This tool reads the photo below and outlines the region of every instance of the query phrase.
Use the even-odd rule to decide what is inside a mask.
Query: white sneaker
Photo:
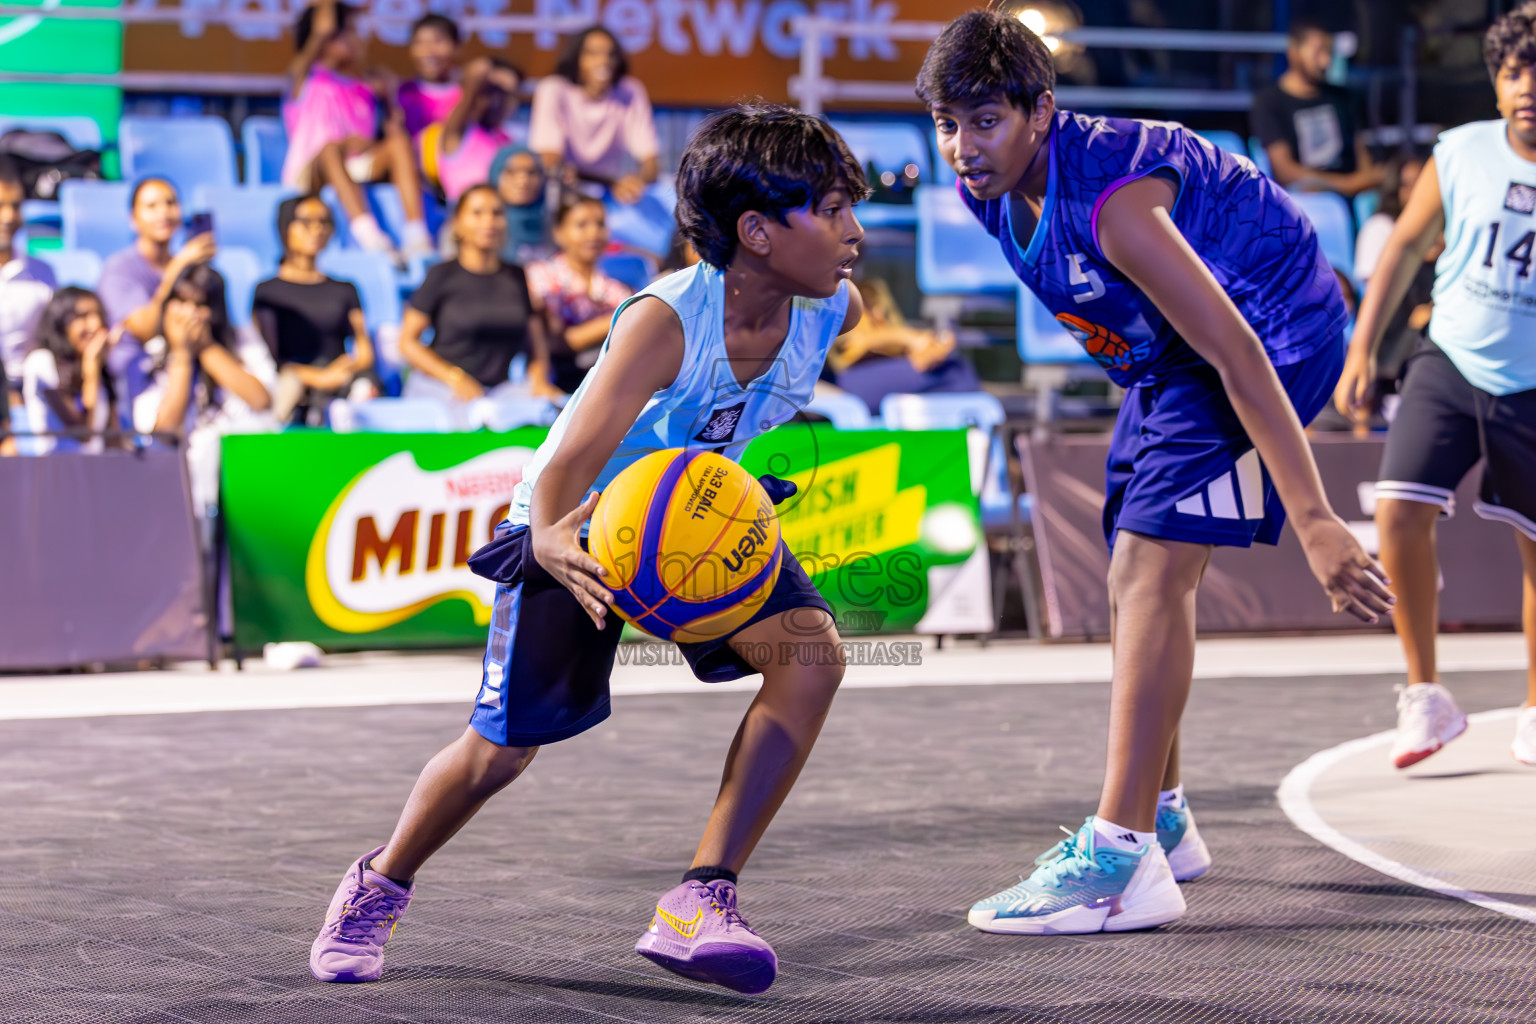
[[[1529,706],[1522,709],[1517,717],[1514,740],[1511,749],[1512,754],[1516,760],[1528,765],[1536,765],[1536,706]]]
[[[1212,865],[1212,857],[1200,833],[1186,799],[1181,806],[1167,804],[1159,805],[1156,820],[1157,841],[1164,851],[1176,882],[1189,881],[1204,875]]]
[[[1397,734],[1389,753],[1395,768],[1405,769],[1438,752],[1444,745],[1462,734],[1467,726],[1466,717],[1460,711],[1450,693],[1440,683],[1419,683],[1415,684],[1400,684],[1396,687],[1398,716]]]

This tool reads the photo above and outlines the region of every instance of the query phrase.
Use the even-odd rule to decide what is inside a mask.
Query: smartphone
[[[188,222],[187,237],[192,238],[213,231],[213,216],[211,212],[199,212],[192,215]]]

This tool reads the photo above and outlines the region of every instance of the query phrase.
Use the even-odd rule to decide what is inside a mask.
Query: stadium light
[[[1043,35],[1047,23],[1045,14],[1037,8],[1026,8],[1017,13],[1018,18],[1024,26],[1037,35]]]

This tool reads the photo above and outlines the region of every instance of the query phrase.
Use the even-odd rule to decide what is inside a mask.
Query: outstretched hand
[[[1334,612],[1347,612],[1368,623],[1376,623],[1380,615],[1391,612],[1395,602],[1385,570],[1376,560],[1370,557],[1338,516],[1330,516],[1298,532],[1311,569],[1330,599]]]
[[[588,521],[598,501],[598,492],[593,491],[578,507],[535,536],[532,551],[535,560],[553,577],[572,593],[600,631],[605,627],[606,614],[614,596],[599,580],[607,574],[605,568],[580,545],[580,532],[582,524]]]

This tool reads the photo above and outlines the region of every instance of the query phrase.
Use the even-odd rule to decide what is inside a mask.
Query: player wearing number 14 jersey
[[[1364,299],[1336,400],[1341,412],[1360,414],[1367,410],[1380,338],[1425,253],[1444,230],[1445,249],[1436,262],[1430,335],[1406,363],[1399,407],[1390,429],[1376,488],[1376,517],[1383,561],[1398,584],[1400,604],[1395,622],[1411,674],[1398,691],[1399,731],[1390,752],[1396,768],[1405,768],[1433,754],[1466,729],[1466,720],[1436,674],[1438,570],[1434,541],[1435,520],[1454,511],[1454,490],[1475,464],[1484,463],[1476,514],[1514,526],[1524,569],[1524,620],[1528,645],[1536,645],[1536,273],[1536,4],[1525,3],[1496,22],[1485,36],[1484,52],[1502,119],[1465,125],[1443,133],[1385,249]],[[1517,760],[1536,765],[1536,668],[1529,672],[1526,706],[1517,718],[1512,753]]]
[[[918,92],[932,114],[940,152],[957,173],[961,197],[998,243],[1018,276],[1114,379],[1127,387],[1108,457],[1104,531],[1111,548],[1110,585],[1114,658],[1107,768],[1097,814],[1040,858],[1030,877],[972,906],[969,922],[985,931],[1048,934],[1139,929],[1175,920],[1186,907],[1175,881],[1202,873],[1211,862],[1182,798],[1176,737],[1193,670],[1195,595],[1212,547],[1274,543],[1288,512],[1314,573],[1339,609],[1372,621],[1391,605],[1381,572],[1328,504],[1301,427],[1328,401],[1342,364],[1345,313],[1337,286],[1310,225],[1294,203],[1246,160],[1223,153],[1177,124],[1078,115],[1055,109],[1052,59],[1041,39],[1002,11],[974,11],[952,22],[933,44],[918,78]]]

